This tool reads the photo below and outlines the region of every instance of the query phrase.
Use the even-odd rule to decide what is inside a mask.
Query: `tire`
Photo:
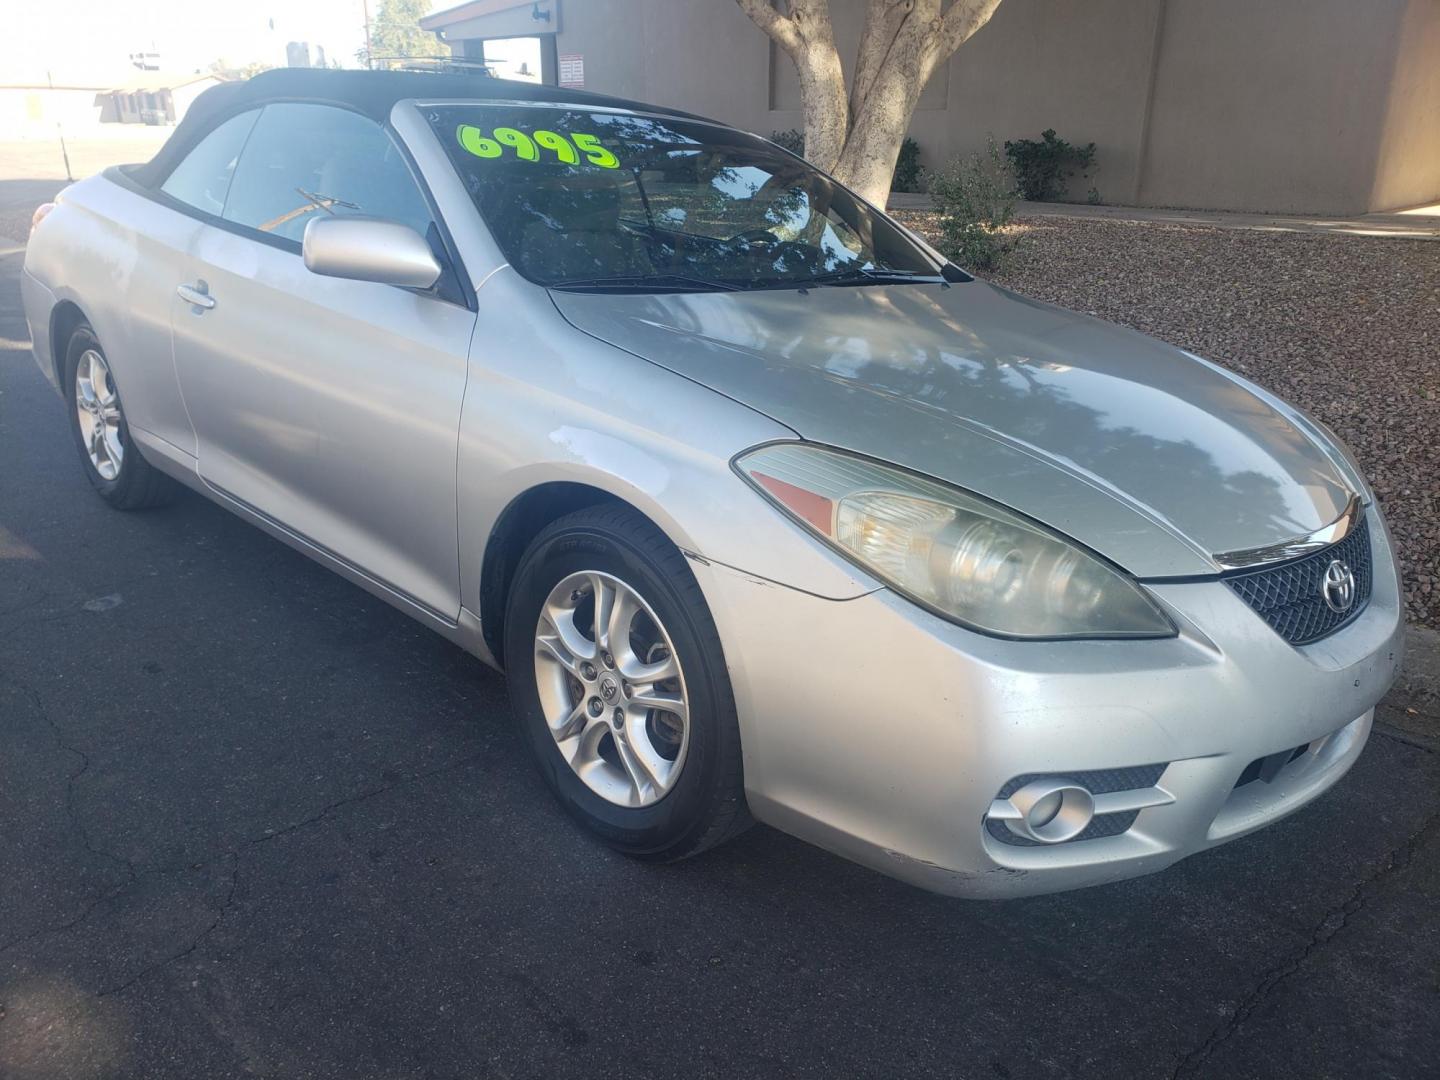
[[[604,505],[576,512],[552,523],[537,536],[523,555],[510,590],[505,623],[505,658],[512,703],[523,737],[541,773],[562,806],[582,826],[617,851],[646,860],[671,861],[693,856],[740,833],[752,823],[744,797],[739,729],[721,644],[708,608],[684,557],[652,523],[627,506]],[[597,775],[614,786],[613,775],[625,775],[616,763],[616,738],[636,749],[658,714],[678,721],[678,714],[652,712],[642,728],[630,728],[615,708],[610,763],[593,762],[586,781],[571,763],[547,720],[545,680],[555,678],[553,655],[541,646],[541,614],[562,584],[590,574],[627,587],[649,611],[636,617],[636,625],[651,625],[667,642],[654,644],[646,658],[662,668],[671,654],[679,666],[679,677],[666,681],[688,705],[683,750],[672,785],[656,798],[657,785],[633,784],[625,806],[595,790]],[[608,667],[601,667],[598,682],[583,684],[566,669],[557,672],[571,688],[578,715],[585,700],[595,704]],[[627,661],[595,646],[596,664],[611,663],[617,678]],[[637,639],[627,629],[624,646],[632,662],[639,658],[629,644]],[[574,722],[591,732],[592,719],[580,714]],[[556,706],[550,691],[550,713],[563,714],[568,702]],[[625,694],[643,692],[622,679]],[[646,792],[655,801],[639,805]],[[576,624],[590,620],[577,614]]]
[[[73,332],[66,346],[64,369],[64,387],[71,434],[87,477],[100,495],[113,507],[123,510],[138,510],[163,505],[173,500],[180,490],[179,484],[154,468],[145,460],[131,438],[118,391],[109,372],[108,360],[92,328],[82,322]],[[87,373],[103,371],[104,394],[112,401],[115,418],[113,437],[107,444],[112,449],[100,451],[100,464],[93,458],[77,394],[77,384],[83,359]],[[98,355],[101,364],[97,368],[86,354]],[[96,417],[92,414],[87,419],[93,426]],[[113,458],[117,453],[119,458],[118,464]]]

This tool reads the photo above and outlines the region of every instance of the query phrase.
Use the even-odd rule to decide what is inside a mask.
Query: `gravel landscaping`
[[[1440,285],[1440,243],[1420,240],[1280,232],[1042,216],[1021,220],[1020,247],[992,280],[1026,294],[1135,328],[1228,366],[1307,410],[1335,430],[1352,448],[1376,491],[1400,551],[1409,620],[1440,629]],[[933,234],[934,214],[902,211],[896,215],[924,233]]]

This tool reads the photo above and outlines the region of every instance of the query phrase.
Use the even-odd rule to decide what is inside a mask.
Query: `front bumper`
[[[1399,671],[1403,631],[1395,561],[1378,511],[1367,513],[1375,557],[1373,594],[1366,610],[1344,629],[1310,646],[1290,647],[1220,580],[1150,586],[1182,630],[1177,638],[1139,641],[1013,642],[986,637],[942,621],[885,589],[848,601],[825,600],[711,564],[694,564],[725,644],[743,738],[747,796],[757,818],[849,858],[937,892],[974,897],[1007,897],[1077,888],[1144,874],[1274,821],[1307,803],[1341,778],[1363,749],[1376,705]],[[1123,832],[1051,845],[1017,845],[998,838],[987,818],[1008,781],[1027,776],[1073,777],[1078,773],[1157,765],[1162,801],[1140,809]],[[1269,759],[1264,780],[1254,780],[1258,759]]]

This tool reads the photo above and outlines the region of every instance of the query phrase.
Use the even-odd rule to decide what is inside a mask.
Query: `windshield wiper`
[[[612,288],[631,289],[638,291],[650,291],[660,289],[672,291],[738,291],[740,286],[729,283],[676,274],[661,273],[654,274],[618,275],[568,279],[551,283],[546,287],[554,289],[591,289],[600,290]]]
[[[883,283],[908,283],[913,282],[926,283],[941,282],[945,280],[938,272],[903,269],[853,267],[831,273],[818,275],[795,283],[802,288],[816,285],[820,286]]]
[[[288,222],[318,209],[334,215],[332,207],[339,206],[353,210],[360,210],[359,205],[323,193],[311,192],[298,187],[294,190],[310,205],[303,205],[258,226],[259,231],[270,232]]]

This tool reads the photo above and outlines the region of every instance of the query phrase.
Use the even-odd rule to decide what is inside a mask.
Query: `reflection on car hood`
[[[1015,508],[1087,544],[1141,576],[1213,572],[1212,554],[1271,545],[1321,528],[1341,516],[1352,494],[1332,450],[1307,433],[1289,409],[1231,374],[1151,338],[978,282],[964,284],[624,296],[553,293],[561,313],[577,328],[721,392],[787,425],[806,439],[854,450],[940,478]]]

